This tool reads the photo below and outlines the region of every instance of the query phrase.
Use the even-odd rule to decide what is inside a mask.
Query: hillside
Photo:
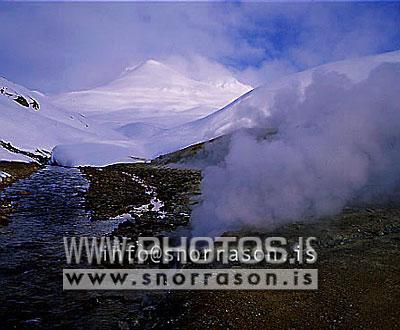
[[[395,52],[332,63],[288,76],[274,83],[261,86],[243,95],[225,107],[205,117],[180,126],[171,130],[165,130],[155,137],[146,148],[154,156],[170,153],[176,150],[234,132],[239,129],[260,128],[274,131],[276,127],[275,119],[270,118],[275,98],[280,96],[281,92],[293,94],[284,97],[294,97],[297,92],[302,94],[311,83],[315,75],[334,73],[343,75],[355,83],[359,82],[368,77],[369,73],[383,63],[400,63],[400,50]],[[156,141],[162,141],[161,145]]]

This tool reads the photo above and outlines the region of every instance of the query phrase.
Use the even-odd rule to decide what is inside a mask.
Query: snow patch
[[[0,171],[0,182],[7,180],[7,179],[11,178],[11,175],[9,173],[2,171]]]
[[[149,203],[142,205],[138,207],[132,207],[132,213],[140,218],[144,214],[148,212],[153,212],[157,213],[157,218],[164,219],[167,213],[163,209],[165,205],[163,201],[160,200],[157,196],[157,192],[155,187],[146,183],[144,180],[133,174],[130,174],[126,172],[121,173],[131,178],[135,182],[142,186],[145,190],[145,194],[150,196],[150,199]]]

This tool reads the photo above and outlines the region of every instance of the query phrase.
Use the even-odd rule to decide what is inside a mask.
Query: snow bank
[[[101,166],[113,163],[128,162],[137,162],[138,160],[130,157],[130,155],[134,155],[135,153],[131,148],[113,144],[99,143],[79,143],[77,144],[73,144],[59,145],[54,148],[52,152],[51,162],[54,164],[70,167],[83,166]]]
[[[10,161],[27,162],[32,162],[32,159],[24,155],[20,154],[13,153],[5,149],[1,148],[0,149],[0,160],[6,161]]]
[[[8,173],[3,171],[0,171],[0,182],[2,182],[2,181],[7,179],[11,177],[12,176]]]

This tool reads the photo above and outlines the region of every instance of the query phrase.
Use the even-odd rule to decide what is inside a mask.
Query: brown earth
[[[240,291],[180,292],[172,293],[161,306],[158,313],[170,317],[160,320],[160,324],[178,328],[183,328],[240,329],[280,329],[284,328],[297,329],[309,328],[314,329],[394,329],[399,327],[400,312],[400,209],[392,210],[379,209],[367,218],[362,210],[339,216],[334,219],[325,219],[329,225],[321,224],[302,226],[295,230],[288,228],[283,229],[278,233],[285,237],[291,237],[295,231],[298,236],[307,236],[311,234],[319,239],[317,250],[319,260],[311,267],[319,270],[319,287],[317,291],[262,291],[256,292]]]

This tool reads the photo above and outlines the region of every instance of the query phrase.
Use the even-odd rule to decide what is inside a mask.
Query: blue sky
[[[336,60],[400,49],[400,3],[291,3],[70,3],[40,2],[33,3],[4,2],[0,4],[0,74],[17,83],[49,93],[88,88],[104,83],[119,75],[125,67],[134,65],[148,58],[163,60],[202,76],[216,75],[227,68],[243,81],[256,85],[276,79],[285,74]]]

